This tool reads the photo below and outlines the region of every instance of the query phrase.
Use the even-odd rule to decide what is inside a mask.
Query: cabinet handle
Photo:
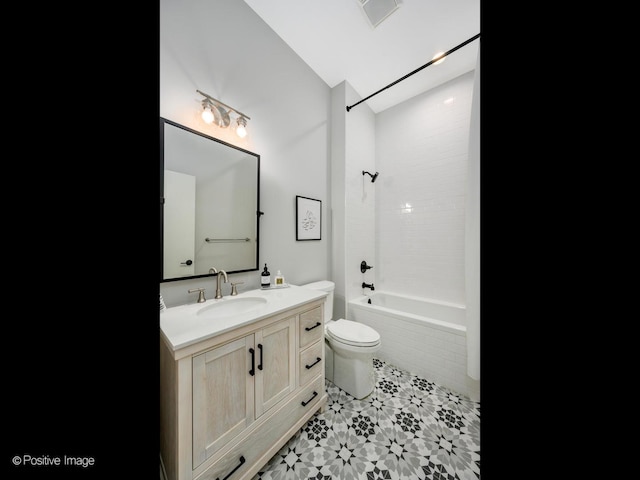
[[[305,406],[311,402],[318,394],[316,391],[314,391],[312,396],[309,400],[305,402],[303,401],[301,402],[302,406]]]
[[[250,348],[249,351],[251,355],[251,369],[248,373],[252,376],[254,376],[255,372],[255,350],[252,348]]]
[[[260,351],[260,362],[258,366],[258,369],[261,370],[263,369],[263,346],[262,344],[258,344],[258,348]]]
[[[239,461],[240,462],[230,473],[225,476],[222,480],[226,480],[239,468],[245,463],[245,458],[242,456],[240,456]],[[218,476],[216,479],[216,480],[220,480]]]
[[[321,325],[321,322],[317,322],[313,327],[305,327],[305,330],[308,331],[309,331]]]
[[[315,365],[321,361],[321,357],[317,357],[317,360],[311,364],[310,365],[306,365],[305,368],[308,369],[312,368]]]

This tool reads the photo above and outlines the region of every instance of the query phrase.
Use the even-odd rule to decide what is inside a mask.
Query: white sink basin
[[[196,315],[201,318],[222,318],[242,314],[259,308],[263,306],[267,303],[267,299],[262,297],[239,297],[241,298],[223,299],[218,300],[211,304],[203,307],[197,311]]]

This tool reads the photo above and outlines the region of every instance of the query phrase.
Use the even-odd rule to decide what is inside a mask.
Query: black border
[[[159,119],[159,157],[160,155],[159,172],[160,206],[159,217],[160,230],[159,234],[160,244],[159,261],[160,269],[158,277],[160,283],[164,283],[206,277],[216,276],[218,274],[203,274],[163,279],[163,272],[164,268],[163,261],[163,236],[164,224],[163,220],[164,214],[164,125],[168,124],[204,138],[208,139],[223,145],[256,157],[257,166],[256,191],[257,198],[256,209],[256,247],[255,268],[227,271],[228,274],[255,271],[259,271],[260,220],[262,213],[260,210],[260,162],[261,158],[260,154],[254,152],[237,146],[215,137],[203,133],[160,116]]]
[[[296,237],[296,241],[317,241],[322,239],[322,201],[320,200],[298,195],[296,195],[295,220]],[[298,219],[299,207],[299,203],[300,199],[315,201],[320,203],[319,216],[319,231],[320,233],[318,238],[307,238],[303,239],[299,238],[299,224]]]
[[[142,477],[158,478],[159,453],[159,320],[157,270],[157,215],[158,183],[155,166],[158,158],[157,120],[159,113],[159,4],[92,10],[56,5],[13,5],[12,24],[16,31],[31,32],[33,48],[7,49],[4,66],[9,73],[5,87],[17,101],[5,135],[5,147],[14,160],[5,163],[3,174],[15,187],[4,191],[3,247],[12,260],[7,265],[4,295],[7,320],[2,331],[5,342],[4,436],[1,474],[2,478],[120,478],[124,472],[143,472]],[[69,456],[95,459],[92,466],[17,465],[13,458],[28,455],[41,458]],[[33,118],[34,103],[24,99],[39,99],[41,118]],[[35,57],[53,62],[43,75],[43,65]]]

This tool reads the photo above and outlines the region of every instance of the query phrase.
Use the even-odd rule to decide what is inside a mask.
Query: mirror
[[[161,282],[208,276],[211,266],[232,273],[258,270],[259,220],[259,155],[160,117],[160,122],[161,272]]]

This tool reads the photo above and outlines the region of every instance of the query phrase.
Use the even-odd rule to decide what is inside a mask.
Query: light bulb
[[[212,111],[210,106],[206,106],[203,111],[202,114],[202,119],[206,122],[204,123],[211,124],[214,120],[214,115]]]
[[[444,55],[444,52],[439,52],[431,59],[433,60],[435,60],[440,57],[443,57],[433,63],[433,65],[437,65],[443,62],[446,58],[447,57],[442,55]]]
[[[246,120],[244,116],[240,116],[237,120],[237,126],[236,131],[237,135],[241,138],[244,138],[247,134],[246,127],[245,129],[246,124]]]

